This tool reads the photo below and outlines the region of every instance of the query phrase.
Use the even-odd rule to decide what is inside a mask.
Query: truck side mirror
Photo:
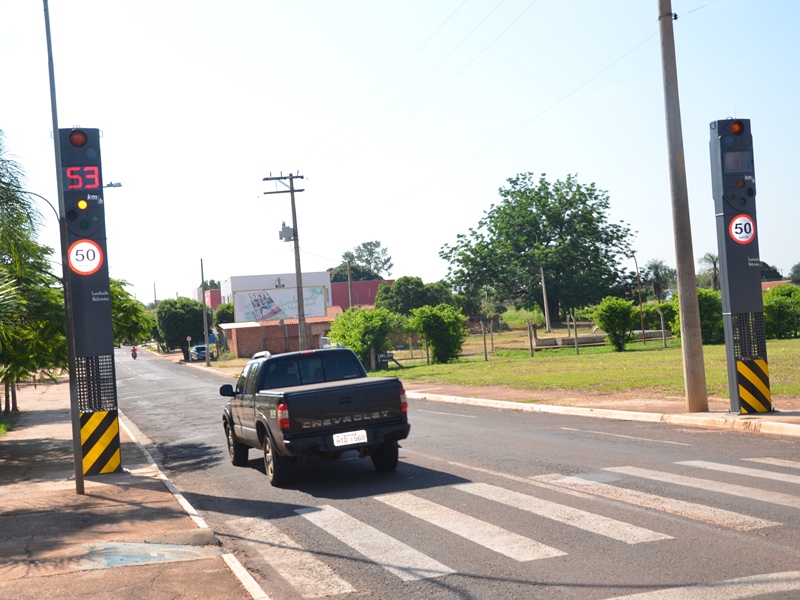
[[[220,387],[219,392],[221,396],[230,397],[235,397],[235,393],[232,384],[225,384]]]

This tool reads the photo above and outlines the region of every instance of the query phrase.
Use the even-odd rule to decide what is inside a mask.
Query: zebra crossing
[[[742,459],[765,468],[698,461],[679,461],[663,471],[629,466],[609,467],[585,476],[550,474],[527,477],[509,476],[516,489],[480,482],[459,483],[444,487],[449,506],[425,497],[423,491],[404,491],[369,497],[381,510],[398,511],[422,527],[429,526],[522,564],[568,556],[570,550],[542,542],[451,507],[472,504],[469,498],[478,498],[487,505],[480,515],[492,515],[497,504],[519,511],[521,521],[544,519],[588,534],[605,537],[608,544],[651,545],[673,539],[673,535],[636,525],[637,512],[625,520],[612,519],[601,514],[540,497],[542,489],[592,501],[610,502],[619,507],[631,506],[742,533],[782,525],[776,521],[634,489],[643,480],[742,498],[800,510],[800,475],[790,472],[780,472],[773,469],[800,470],[800,462],[768,458]],[[347,503],[337,506],[325,505],[294,509],[294,513],[364,558],[365,562],[381,568],[404,583],[432,580],[459,573],[447,556],[429,556],[414,546],[414,535],[402,540],[381,530],[380,523],[370,523],[347,513]],[[348,581],[335,572],[324,558],[304,548],[272,523],[248,516],[227,522],[234,529],[247,531],[247,538],[269,540],[259,545],[259,554],[293,589],[297,597],[318,598],[362,591],[356,581]],[[694,585],[660,589],[611,598],[637,600],[733,598],[750,598],[766,594],[793,593],[800,597],[800,570],[763,574]],[[760,481],[775,481],[798,486],[796,495],[756,487]],[[725,473],[755,481],[754,485],[730,484],[700,475]],[[518,491],[520,482],[530,484],[530,493]],[[676,474],[675,470],[695,472],[697,476]],[[408,525],[409,532],[418,528]]]

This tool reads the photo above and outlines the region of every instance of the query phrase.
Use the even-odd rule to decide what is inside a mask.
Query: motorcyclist
[[[131,353],[132,358],[135,359],[137,358],[137,350],[135,346],[132,346]]]

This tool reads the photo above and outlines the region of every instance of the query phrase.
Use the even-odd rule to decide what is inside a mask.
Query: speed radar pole
[[[673,29],[672,22],[677,16],[672,12],[670,0],[659,0],[658,4],[662,57],[662,64],[668,146],[670,185],[672,198],[673,225],[676,260],[682,353],[687,411],[692,412],[708,412],[708,401],[700,324],[699,309],[694,262],[683,147]]]
[[[761,285],[761,274],[756,219],[756,190],[753,153],[753,142],[749,119],[730,119],[710,122],[710,147],[712,186],[716,217],[723,315],[729,385],[732,412],[743,414],[770,412],[772,410]]]

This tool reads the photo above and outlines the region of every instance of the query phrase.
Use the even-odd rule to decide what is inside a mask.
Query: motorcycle
[[[137,352],[135,348],[131,350],[131,355],[134,360],[137,358]]]

